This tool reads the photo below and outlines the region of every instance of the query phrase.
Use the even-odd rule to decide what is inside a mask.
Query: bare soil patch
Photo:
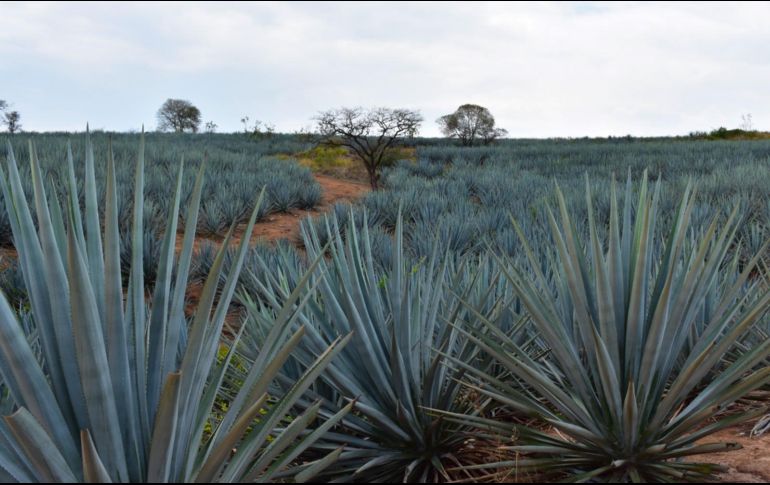
[[[272,214],[256,225],[252,238],[252,244],[260,239],[271,241],[285,238],[294,241],[299,239],[299,228],[301,220],[307,216],[316,216],[330,211],[335,203],[352,203],[369,191],[369,186],[356,181],[340,179],[329,176],[316,174],[315,178],[323,188],[323,196],[321,204],[312,210],[292,210],[287,213]]]
[[[703,439],[701,443],[720,442],[739,443],[744,448],[732,452],[716,453],[692,457],[687,461],[701,461],[715,463],[728,467],[728,471],[719,476],[720,481],[735,483],[763,483],[770,482],[770,434],[751,438],[750,433],[754,420],[743,425],[729,428]]]
[[[301,220],[308,216],[317,216],[327,212],[338,202],[352,203],[370,190],[368,185],[354,180],[334,178],[330,176],[315,174],[316,179],[322,188],[322,200],[320,205],[311,210],[303,210],[293,209],[285,213],[278,213],[272,214],[256,224],[251,240],[251,244],[255,244],[259,241],[275,241],[281,239],[287,239],[295,243],[299,240]],[[197,251],[202,242],[209,241],[219,244],[224,240],[223,235],[211,237],[196,237],[194,251]],[[245,229],[245,223],[236,229],[232,244],[238,244]],[[183,232],[179,232],[177,235],[176,246],[177,253],[181,250],[183,239]]]

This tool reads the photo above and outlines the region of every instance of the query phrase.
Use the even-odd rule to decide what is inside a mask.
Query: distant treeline
[[[766,132],[754,130],[736,129],[728,129],[724,127],[720,127],[709,132],[692,132],[689,134],[689,138],[705,140],[755,140],[770,139],[770,132]]]

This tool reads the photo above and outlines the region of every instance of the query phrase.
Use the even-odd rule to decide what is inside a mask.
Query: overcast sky
[[[203,3],[57,4],[1,2],[0,7],[0,98],[12,103],[27,130],[81,130],[88,121],[92,127],[119,131],[156,126],[156,109],[169,97],[188,99],[201,109],[204,121],[214,120],[223,132],[238,130],[243,115],[273,123],[282,132],[310,126],[317,111],[338,106],[386,106],[419,109],[426,119],[421,134],[438,135],[435,119],[466,102],[487,106],[513,137],[527,137],[685,134],[690,131],[739,126],[743,113],[752,113],[756,128],[770,130],[770,4],[758,4],[546,3],[521,4],[437,3],[412,4],[342,3],[207,4]]]

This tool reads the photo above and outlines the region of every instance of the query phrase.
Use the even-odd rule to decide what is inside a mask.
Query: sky
[[[28,3],[0,2],[0,96],[21,113],[25,131],[82,130],[88,121],[92,128],[121,131],[156,128],[156,111],[166,98],[188,99],[201,109],[203,121],[214,121],[221,131],[239,131],[244,116],[274,124],[278,131],[289,132],[311,127],[318,111],[345,106],[410,108],[423,114],[422,136],[439,136],[436,119],[467,102],[486,106],[512,137],[649,136],[686,134],[691,131],[740,126],[742,114],[752,113],[754,128],[770,130],[770,4],[700,3],[435,3],[293,3]]]

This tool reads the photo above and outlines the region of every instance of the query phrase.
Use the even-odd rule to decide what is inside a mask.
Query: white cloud
[[[756,126],[769,128],[770,95],[765,86],[770,74],[770,60],[765,52],[770,36],[764,24],[770,13],[768,4],[532,3],[434,3],[328,4],[306,3],[185,3],[76,4],[0,3],[0,68],[2,95],[15,103],[30,129],[77,129],[89,118],[97,125],[120,130],[153,123],[154,111],[166,97],[188,97],[224,130],[235,130],[242,114],[273,122],[287,132],[305,125],[318,110],[343,105],[392,105],[422,109],[426,119],[424,134],[437,134],[433,119],[465,102],[485,104],[514,136],[648,135],[685,133],[691,130],[738,124],[741,113],[753,112]]]

